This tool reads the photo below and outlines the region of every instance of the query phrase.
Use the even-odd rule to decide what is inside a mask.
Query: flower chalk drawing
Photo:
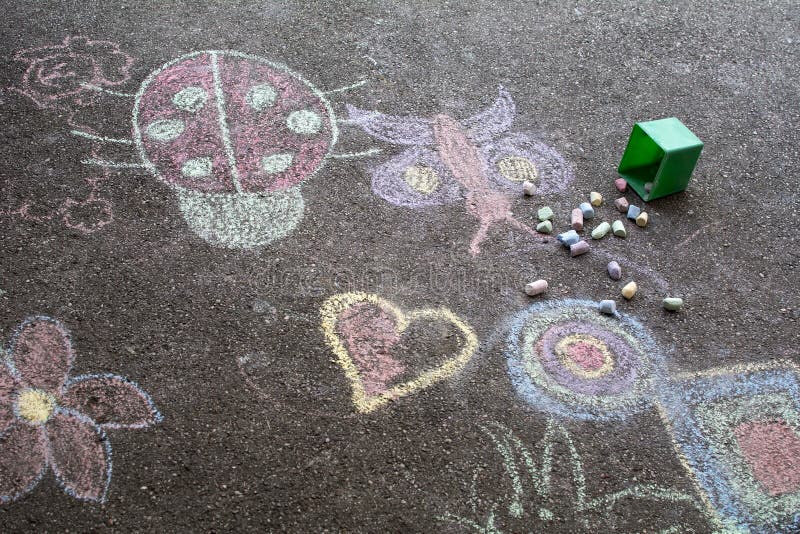
[[[398,156],[372,169],[372,188],[375,193],[393,204],[415,209],[466,200],[466,210],[479,221],[479,227],[470,243],[470,254],[477,255],[490,227],[499,223],[505,223],[539,239],[545,238],[514,217],[511,211],[513,193],[521,191],[522,182],[527,180],[536,184],[538,193],[546,193],[561,190],[574,178],[572,168],[554,149],[522,133],[507,133],[513,122],[516,111],[512,97],[503,87],[499,87],[499,97],[490,108],[460,123],[445,113],[431,118],[390,116],[378,112],[362,110],[348,105],[349,120],[377,139],[393,144],[409,147]]]
[[[447,308],[421,309],[405,313],[390,302],[374,294],[360,293],[347,293],[333,296],[325,301],[321,309],[322,329],[326,340],[337,358],[336,362],[344,371],[351,384],[353,403],[359,412],[366,413],[376,410],[391,401],[415,393],[460,371],[473,355],[478,345],[477,337],[471,327]],[[458,331],[461,339],[457,353],[442,361],[423,366],[422,370],[408,369],[409,365],[397,351],[403,334],[412,323],[419,323],[424,327],[435,321],[450,324]]]
[[[0,503],[14,501],[32,490],[41,481],[49,466],[65,493],[82,500],[104,503],[112,475],[111,446],[104,429],[143,428],[161,421],[162,417],[147,394],[126,378],[112,374],[69,376],[74,357],[69,333],[61,323],[48,317],[38,316],[27,319],[20,325],[10,341],[7,360],[0,364]]]

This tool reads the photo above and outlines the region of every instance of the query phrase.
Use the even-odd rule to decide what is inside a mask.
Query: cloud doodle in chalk
[[[343,370],[350,383],[353,403],[359,412],[367,413],[384,406],[391,401],[417,392],[451,376],[463,368],[473,355],[478,345],[477,337],[470,326],[447,308],[421,309],[405,312],[387,300],[376,295],[356,292],[336,295],[326,300],[321,308],[322,330],[326,341],[336,356],[336,362]],[[414,362],[409,350],[403,350],[404,334],[415,327],[441,334],[439,338],[458,336],[458,343],[451,354],[438,355],[424,351],[420,362]]]
[[[75,356],[68,331],[59,321],[38,315],[24,321],[13,335],[7,350],[8,357],[0,363],[0,504],[17,500],[35,488],[50,467],[62,489],[71,496],[81,500],[104,502],[111,481],[112,467],[111,445],[105,429],[144,428],[160,422],[162,418],[149,396],[135,384],[124,377],[110,374],[69,376]]]
[[[392,116],[348,106],[349,121],[377,139],[392,144],[408,147],[405,151],[386,162],[371,169],[373,192],[393,204],[414,209],[465,201],[467,211],[478,220],[479,226],[470,243],[470,253],[476,256],[491,227],[501,223],[507,224],[538,239],[545,238],[512,215],[512,195],[520,191],[522,182],[527,180],[536,184],[538,192],[547,193],[561,190],[574,178],[572,167],[554,149],[524,133],[509,133],[516,111],[512,96],[501,86],[498,98],[490,108],[460,123],[445,113],[432,118]]]

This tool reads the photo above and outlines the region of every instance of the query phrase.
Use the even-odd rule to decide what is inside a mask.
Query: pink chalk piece
[[[159,415],[146,393],[136,385],[122,377],[111,375],[78,377],[70,382],[62,398],[61,405],[75,410],[87,416],[103,428],[142,428],[155,423],[159,419]]]
[[[102,430],[86,417],[60,410],[46,423],[45,427],[50,443],[50,459],[53,472],[68,494],[80,499],[99,501],[104,500],[111,474],[110,463],[110,448]]]
[[[758,481],[766,490],[773,497],[800,490],[800,436],[783,420],[742,423],[735,428],[734,433],[739,447],[748,463],[753,474]]]
[[[406,371],[406,366],[391,355],[393,347],[399,342],[400,338],[395,319],[390,313],[375,304],[367,303],[358,303],[343,311],[337,321],[337,327],[344,342],[348,353],[358,368],[367,395],[380,394],[389,388],[389,381]]]
[[[35,317],[26,321],[20,328],[11,343],[11,355],[16,369],[27,386],[43,390],[53,394],[59,393],[66,380],[74,358],[68,333],[64,327],[55,320],[43,317]]]
[[[584,223],[584,219],[582,210],[578,208],[574,208],[571,213],[571,226],[575,231],[579,232],[583,230]]]
[[[19,422],[0,437],[0,504],[13,501],[25,494],[40,480],[47,466],[47,452],[46,439],[42,428],[32,426]]]
[[[570,346],[567,352],[568,357],[581,369],[588,371],[596,371],[605,365],[605,357],[601,350],[596,346],[590,343],[580,342]]]
[[[570,246],[570,253],[571,257],[575,257],[579,256],[588,252],[590,248],[589,244],[585,241],[582,240]]]
[[[614,182],[615,186],[619,192],[623,192],[624,193],[627,189],[627,181],[622,178],[616,178]]]

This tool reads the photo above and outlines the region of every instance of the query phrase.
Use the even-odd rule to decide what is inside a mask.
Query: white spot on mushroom
[[[270,84],[259,84],[251,88],[246,95],[246,101],[249,106],[256,111],[261,111],[266,108],[273,106],[277,98],[277,91]]]
[[[318,113],[308,110],[301,110],[290,113],[287,119],[287,125],[289,129],[298,134],[307,135],[315,134],[320,131],[322,124],[322,120]]]
[[[262,159],[261,165],[263,170],[269,174],[276,174],[284,171],[292,165],[293,161],[293,155],[289,153],[282,153],[280,154],[276,154],[265,156]]]
[[[206,103],[208,96],[206,92],[202,87],[192,86],[183,89],[174,95],[172,101],[175,106],[182,110],[194,113],[200,110]]]
[[[174,140],[182,134],[185,128],[183,121],[176,119],[166,119],[153,122],[146,127],[146,133],[151,139],[164,142]]]
[[[212,169],[212,159],[209,157],[198,157],[187,160],[182,166],[181,171],[186,178],[196,179],[208,177],[211,173]]]

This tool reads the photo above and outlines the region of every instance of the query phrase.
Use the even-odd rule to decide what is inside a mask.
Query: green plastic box
[[[626,180],[628,184],[643,200],[648,201],[685,190],[703,147],[703,142],[675,117],[651,121],[635,123],[617,172]],[[645,184],[652,183],[650,191],[646,191]]]

